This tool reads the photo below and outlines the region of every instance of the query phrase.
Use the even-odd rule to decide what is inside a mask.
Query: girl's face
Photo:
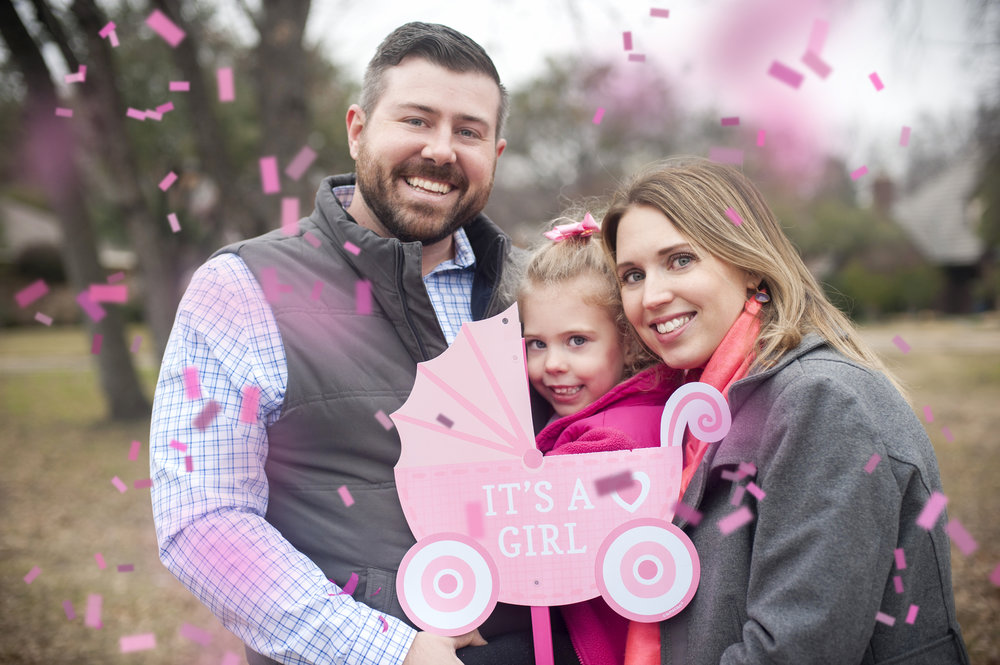
[[[670,367],[683,370],[704,367],[743,309],[748,290],[755,290],[756,280],[747,272],[693,247],[688,238],[679,232],[664,214],[649,206],[633,206],[621,217],[617,232],[617,269],[626,316],[646,345]]]
[[[624,373],[624,356],[623,341],[614,320],[605,308],[590,303],[584,298],[600,288],[596,278],[584,274],[557,285],[536,287],[519,302],[524,329],[528,373],[531,384],[549,402],[559,417],[573,414],[594,402],[622,380]]]

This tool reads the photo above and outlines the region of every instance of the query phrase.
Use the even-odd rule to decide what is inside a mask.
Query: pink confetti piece
[[[126,636],[122,636],[119,641],[121,653],[127,653],[139,651],[150,650],[156,648],[156,641],[154,633],[146,633],[144,634],[137,634]]]
[[[885,87],[882,82],[879,76],[876,72],[872,72],[869,76],[869,78],[877,91],[881,91]]]
[[[632,35],[631,31],[625,31],[622,33],[623,41],[623,46],[625,51],[629,51],[633,50],[633,44]]]
[[[991,573],[989,577],[990,582],[996,586],[1000,588],[1000,564],[998,564]]]
[[[127,110],[126,115],[127,117],[141,121],[146,121],[146,112],[135,108],[129,107]]]
[[[773,77],[795,89],[799,88],[804,78],[802,74],[778,61],[773,61],[767,73]]]
[[[965,556],[969,556],[978,549],[978,544],[972,536],[960,522],[956,519],[950,519],[945,527],[945,531],[952,541]]]
[[[752,481],[746,486],[747,491],[751,493],[755,498],[755,499],[759,501],[763,500],[766,496],[766,492],[763,490]]]
[[[304,146],[295,156],[285,169],[285,174],[291,179],[296,181],[300,179],[312,164],[318,155],[313,149],[308,146]]]
[[[736,212],[734,208],[730,207],[724,212],[734,225],[739,226],[743,223],[743,221],[739,214]]]
[[[171,229],[173,233],[177,233],[181,231],[181,227],[176,213],[170,213],[167,217]]]
[[[721,126],[740,126],[740,119],[737,115],[736,117],[725,117],[721,118]]]
[[[34,566],[23,578],[25,583],[29,585],[39,576],[41,572],[41,568],[38,566]]]
[[[108,276],[107,281],[108,284],[115,284],[121,282],[125,280],[125,274],[123,270]]]
[[[753,514],[747,506],[743,506],[718,521],[718,527],[723,535],[727,535],[750,522],[754,518]]]
[[[91,351],[91,355],[99,355],[102,347],[103,339],[103,335],[99,333],[95,333],[92,340]]]
[[[196,400],[202,397],[199,380],[198,369],[193,366],[187,366],[183,371],[183,377],[185,388],[185,395],[188,400]]]
[[[867,166],[864,165],[851,172],[851,180],[857,180],[868,173]]]
[[[438,414],[436,420],[443,425],[448,428],[452,428],[455,422],[443,414]]]
[[[218,403],[213,400],[209,400],[196,418],[192,422],[193,426],[199,430],[204,431],[214,420],[220,411],[220,407]]]
[[[221,103],[233,102],[235,99],[235,89],[234,84],[233,71],[231,67],[220,68],[216,71],[217,76],[218,98]]]
[[[826,20],[818,19],[814,21],[811,31],[807,47],[809,51],[819,54],[823,50],[828,32],[829,24]]]
[[[58,107],[55,110],[55,115],[58,117],[73,118],[73,110],[68,108]]]
[[[86,65],[79,65],[77,72],[72,74],[66,74],[64,78],[65,83],[70,84],[85,82],[87,67]]]
[[[909,143],[910,139],[911,129],[909,126],[903,126],[901,132],[900,136],[899,145],[903,147],[907,147]]]
[[[90,298],[88,289],[77,294],[76,301],[81,308],[94,322],[98,322],[106,316],[106,312],[100,304],[96,303]]]
[[[159,10],[154,10],[146,20],[146,24],[174,49],[186,36],[185,32]]]
[[[734,506],[738,506],[741,504],[746,493],[746,487],[741,485],[735,485],[732,496],[730,500],[730,504]]]
[[[77,617],[73,606],[71,600],[65,600],[62,604],[65,614],[68,620],[73,620]]]
[[[465,512],[466,518],[467,534],[474,539],[481,538],[485,535],[485,528],[483,514],[483,507],[481,503],[477,501],[473,501],[465,503]]]
[[[133,486],[134,489],[148,489],[152,487],[153,483],[151,478],[146,478],[144,479],[138,479],[134,481]]]
[[[169,91],[174,92],[188,92],[190,89],[190,85],[189,81],[169,81]]]
[[[925,505],[917,519],[916,524],[924,529],[929,530],[933,528],[945,507],[948,501],[947,497],[940,492],[934,491],[928,499]]]
[[[743,161],[744,154],[743,150],[739,149],[720,147],[711,147],[709,153],[709,159],[714,162],[741,165]]]
[[[766,130],[758,130],[757,135],[756,144],[758,147],[762,147],[765,145],[766,135]]]
[[[99,32],[99,36],[102,38],[107,38],[116,28],[115,22],[108,22]]]
[[[162,113],[150,109],[146,109],[145,112],[146,118],[156,121],[162,121]]]
[[[127,285],[121,284],[91,284],[89,288],[89,295],[92,301],[99,303],[112,303],[123,304],[127,302],[128,298]]]
[[[128,457],[129,461],[137,461],[139,453],[141,449],[141,442],[137,440],[133,440],[131,443]]]
[[[171,171],[161,180],[158,186],[161,191],[166,191],[175,183],[178,178],[175,172]]]
[[[117,488],[120,493],[123,493],[127,491],[127,486],[118,476],[114,476],[111,480],[111,483]]]
[[[355,591],[359,582],[359,577],[356,572],[352,572],[348,581],[342,588],[342,591],[336,595],[352,595]]]
[[[889,626],[893,626],[895,622],[895,618],[880,611],[876,613],[875,619],[879,622]]]
[[[230,651],[226,651],[220,664],[221,665],[239,665],[244,662],[241,657],[237,654]]]
[[[923,409],[924,417],[926,422],[930,423],[934,421],[934,418],[932,410],[930,406],[924,406]]]
[[[685,503],[681,502],[677,502],[674,507],[674,514],[694,526],[698,526],[700,523],[703,516],[701,512]]]
[[[278,277],[276,268],[262,268],[260,279],[262,289],[266,299],[269,303],[274,303],[280,300],[281,295],[292,291],[291,285],[281,283]]]
[[[354,500],[351,494],[346,485],[342,485],[337,490],[339,495],[346,507],[349,507],[354,504]]]
[[[320,300],[322,290],[324,285],[322,281],[316,280],[314,283],[312,290],[310,294],[310,299],[315,300]]]
[[[132,344],[130,347],[130,353],[137,353],[140,349],[142,341],[142,335],[136,335],[133,340]]]
[[[106,569],[106,563],[102,553],[98,552],[99,553],[95,553],[94,557],[99,569],[103,570]]]
[[[624,489],[628,488],[635,484],[635,479],[631,471],[626,470],[616,474],[599,478],[594,481],[595,490],[599,496],[603,496]]]
[[[896,594],[903,594],[904,590],[903,582],[901,577],[897,575],[893,577],[894,586]]]
[[[374,597],[378,595],[381,591],[382,587],[378,587],[378,589],[371,595]]]
[[[356,256],[360,254],[361,249],[349,241],[344,242],[344,249]]]
[[[628,56],[628,61],[633,62],[645,62],[646,58],[645,54],[630,53]]]
[[[15,295],[15,300],[20,308],[23,308],[46,295],[50,289],[44,279],[39,279],[20,290]]]
[[[380,615],[379,617],[382,624],[382,632],[384,633],[388,631],[389,626],[387,621],[384,615]]]
[[[903,570],[907,567],[904,550],[901,548],[896,548],[894,551],[895,565],[898,570]]]
[[[52,317],[50,317],[40,312],[35,313],[34,320],[43,324],[43,325],[50,326],[52,325],[53,321]]]
[[[949,427],[944,425],[941,430],[946,439],[949,443],[954,441],[954,437]]]
[[[832,67],[820,58],[818,54],[810,50],[805,53],[802,58],[802,62],[818,76],[822,79],[826,79],[832,71]]]
[[[911,349],[910,345],[900,336],[896,334],[892,340],[893,344],[904,354],[908,353]]]
[[[187,451],[187,445],[179,441],[175,440],[171,440],[169,444],[170,447],[183,453]]]
[[[121,564],[117,566],[117,572],[121,573],[134,572],[134,564]]]
[[[186,472],[190,473],[194,471],[193,460],[192,456],[189,455],[185,457],[185,468]]]
[[[359,315],[371,315],[372,308],[371,282],[366,280],[358,280],[355,285],[355,290],[356,310]]]
[[[264,194],[272,194],[280,191],[280,182],[276,157],[272,156],[269,156],[260,158],[259,162],[262,185],[262,190]]]
[[[875,469],[881,460],[882,459],[880,455],[876,453],[871,456],[865,466],[864,469],[866,473],[871,474]]]
[[[298,229],[298,222],[300,218],[300,200],[296,197],[283,197],[281,203],[281,227],[283,232],[287,235],[292,235],[296,233]]]
[[[603,118],[606,110],[602,107],[598,107],[596,110],[592,119],[592,123],[596,125],[601,124]]]
[[[209,646],[212,640],[211,633],[189,623],[183,623],[179,630],[180,636],[195,642],[203,646]]]
[[[720,475],[723,480],[727,480],[733,482],[740,480],[745,476],[738,471],[734,471],[726,469],[722,471]]]
[[[905,619],[905,623],[911,625],[915,622],[919,609],[917,605],[910,604],[907,615]]]
[[[650,16],[652,17],[669,18],[669,10],[661,8],[650,8]]]
[[[167,102],[156,107],[156,112],[160,114],[161,116],[166,113],[174,110],[174,106],[172,102]]]
[[[259,406],[259,400],[261,392],[260,387],[248,385],[243,388],[241,396],[242,400],[239,421],[252,424],[257,422],[257,413]]]
[[[740,462],[738,468],[743,477],[750,476],[755,476],[757,472],[757,466],[751,462]]]
[[[385,429],[388,430],[392,429],[394,425],[393,421],[381,410],[379,410],[373,415]]]
[[[321,240],[309,231],[306,231],[303,236],[307,242],[315,248],[319,248],[321,244]]]
[[[102,610],[102,604],[103,600],[101,595],[97,594],[88,595],[85,616],[85,625],[92,628],[98,629],[102,628],[101,616]]]

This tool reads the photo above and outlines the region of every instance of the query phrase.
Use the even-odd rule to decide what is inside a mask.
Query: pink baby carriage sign
[[[635,621],[656,622],[683,610],[695,593],[700,577],[699,557],[685,533],[670,523],[680,487],[684,430],[688,426],[703,441],[718,441],[729,430],[730,414],[722,395],[706,384],[689,383],[676,390],[663,409],[660,447],[544,457],[535,449],[524,354],[516,305],[487,320],[465,324],[451,347],[438,358],[419,364],[413,389],[405,404],[392,415],[401,439],[401,456],[394,470],[401,504],[417,543],[404,556],[397,578],[398,597],[406,614],[420,628],[443,635],[461,635],[481,625],[498,602],[539,607],[568,604],[602,596],[615,611]],[[606,491],[607,480],[624,478],[630,484]]]

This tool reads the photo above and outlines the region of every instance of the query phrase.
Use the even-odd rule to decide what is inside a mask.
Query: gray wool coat
[[[721,442],[710,446],[682,500],[702,513],[697,525],[679,517],[674,520],[693,540],[701,560],[701,585],[685,611],[662,624],[662,663],[672,665],[803,664],[860,665],[888,664],[939,665],[969,662],[955,615],[950,566],[950,548],[943,515],[929,532],[915,523],[932,491],[942,491],[937,464],[928,436],[910,407],[883,375],[850,361],[812,334],[771,368],[738,381],[730,388],[731,430]],[[743,505],[750,507],[754,520],[725,536],[717,522]],[[756,474],[733,480],[742,461],[755,465]],[[744,489],[751,481],[765,493],[761,499]],[[905,568],[896,565],[896,550],[902,548]],[[878,612],[895,621],[892,625],[875,619]],[[880,459],[870,473],[865,470],[875,454]]]

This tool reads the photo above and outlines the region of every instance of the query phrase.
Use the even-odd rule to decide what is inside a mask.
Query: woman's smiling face
[[[741,312],[749,292],[755,290],[755,280],[750,274],[695,248],[664,214],[652,207],[638,205],[628,209],[621,218],[617,230],[616,270],[621,284],[622,299],[626,316],[644,343],[670,367],[683,370],[704,367]]]

